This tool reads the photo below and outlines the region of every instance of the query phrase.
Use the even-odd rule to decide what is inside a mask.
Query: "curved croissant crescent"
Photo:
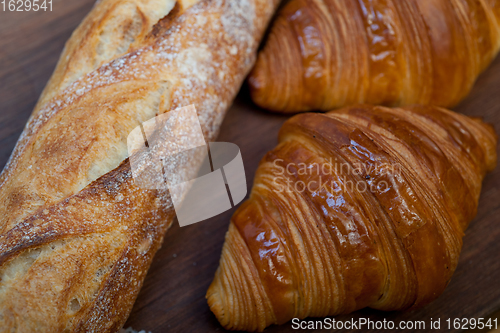
[[[377,105],[399,106],[415,104],[424,104],[453,107],[468,94],[480,72],[487,67],[499,50],[500,44],[500,0],[353,0],[292,0],[282,10],[275,21],[266,44],[249,78],[252,97],[256,104],[267,109],[280,112],[299,112],[313,110],[328,110],[356,103],[367,103]]]
[[[259,331],[272,324],[282,324],[294,318],[317,317],[347,313],[366,307],[384,310],[400,310],[424,305],[436,298],[442,293],[456,268],[464,232],[476,212],[483,176],[495,167],[497,137],[492,127],[478,120],[435,107],[410,107],[405,109],[364,106],[358,106],[324,114],[305,114],[292,117],[281,129],[278,146],[264,157],[258,169],[250,197],[237,211],[231,220],[218,270],[207,294],[208,304],[222,325],[228,329]]]

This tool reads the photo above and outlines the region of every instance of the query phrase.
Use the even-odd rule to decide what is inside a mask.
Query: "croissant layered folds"
[[[364,103],[393,106],[424,104],[452,107],[467,95],[480,72],[484,70],[498,52],[500,44],[500,0],[292,0],[282,10],[275,21],[267,41],[249,78],[252,97],[256,104],[267,109],[282,112],[298,112],[312,110],[328,110],[357,103]]]
[[[347,313],[366,307],[384,310],[400,310],[425,305],[442,293],[456,268],[465,229],[475,215],[483,176],[495,167],[497,137],[492,127],[480,121],[436,107],[387,108],[383,107],[357,106],[323,114],[301,114],[287,121],[280,132],[278,146],[264,157],[258,169],[250,197],[233,215],[222,252],[219,268],[207,293],[208,304],[224,328],[250,331],[261,330],[272,324],[282,324],[294,318],[317,317]]]

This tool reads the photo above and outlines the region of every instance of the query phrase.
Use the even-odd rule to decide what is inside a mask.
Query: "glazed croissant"
[[[265,156],[258,169],[250,197],[233,216],[222,252],[219,268],[207,293],[208,304],[222,325],[228,329],[259,331],[272,324],[282,324],[294,318],[318,317],[347,313],[366,307],[384,310],[400,310],[425,305],[442,293],[456,268],[465,228],[475,215],[483,176],[495,167],[497,137],[492,127],[478,120],[435,107],[391,108],[360,106],[323,114],[305,114],[296,116],[286,122],[279,135],[279,145]]]
[[[260,107],[280,112],[298,112],[312,110],[328,110],[356,103],[367,103],[377,105],[400,106],[414,104],[424,104],[452,107],[467,95],[479,74],[487,67],[499,50],[500,42],[500,0],[494,0],[323,0],[291,0],[280,13],[275,21],[267,41],[249,78],[252,98]]]

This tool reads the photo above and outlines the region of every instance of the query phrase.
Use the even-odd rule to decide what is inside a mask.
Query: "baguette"
[[[197,110],[205,140],[214,141],[225,113],[254,62],[259,41],[278,1],[258,0],[128,0],[100,0],[67,42],[55,71],[33,112],[0,178],[0,332],[116,332],[124,325],[152,259],[175,215],[168,191],[143,189],[134,184],[127,153],[127,135],[144,121],[170,110],[193,104]],[[196,161],[188,161],[183,167],[193,169],[197,167]]]

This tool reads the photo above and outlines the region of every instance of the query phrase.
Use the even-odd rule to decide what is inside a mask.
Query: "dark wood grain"
[[[182,228],[175,223],[167,235],[162,249],[158,252],[126,326],[157,332],[209,332],[222,330],[206,304],[205,293],[217,267],[222,246],[232,210],[204,222]],[[9,13],[0,11],[0,169],[4,166],[36,102],[56,63],[65,41],[92,6],[94,0],[54,0],[53,12]],[[500,167],[486,177],[477,216],[467,231],[458,269],[446,291],[433,303],[418,311],[385,313],[368,309],[336,318],[344,321],[352,318],[367,317],[373,320],[424,320],[428,327],[430,318],[441,318],[441,322],[449,318],[470,318],[487,317],[500,309]],[[251,102],[244,86],[222,125],[219,141],[233,142],[240,147],[244,161],[249,188],[253,181],[253,174],[264,153],[275,146],[278,129],[287,118],[266,113],[256,108]],[[490,67],[479,79],[470,96],[454,110],[472,116],[480,116],[500,130],[500,57]],[[289,323],[278,327],[270,327],[266,332],[287,332],[293,330]]]

